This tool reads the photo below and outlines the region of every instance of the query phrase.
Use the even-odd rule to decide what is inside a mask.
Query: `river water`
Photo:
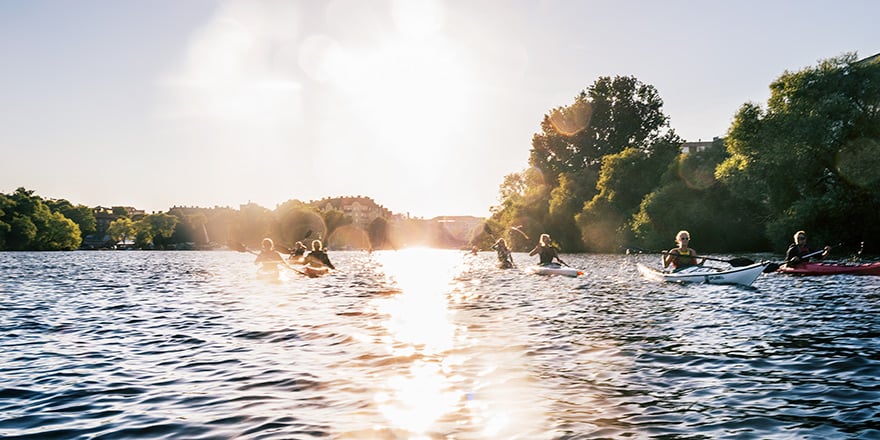
[[[330,253],[340,271],[312,280],[288,271],[280,280],[257,277],[251,255],[227,251],[199,252],[139,252],[0,253],[0,437],[44,439],[166,438],[171,439],[390,439],[785,438],[880,438],[880,277],[762,275],[752,287],[663,284],[640,279],[634,262],[657,263],[656,255],[563,255],[566,262],[587,271],[581,278],[533,276],[520,269],[496,270],[494,254],[466,255],[458,251],[413,249],[397,251]],[[532,259],[523,254],[514,254],[521,268]]]

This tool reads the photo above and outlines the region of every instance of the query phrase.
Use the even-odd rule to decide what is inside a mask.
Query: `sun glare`
[[[386,149],[386,153],[404,153],[415,145],[444,146],[444,133],[459,127],[466,116],[472,94],[471,84],[473,80],[455,43],[444,32],[444,17],[441,5],[428,1],[422,3],[431,7],[419,8],[407,2],[395,2],[392,14],[397,28],[376,36],[371,45],[345,47],[328,39],[318,38],[309,43],[310,59],[320,61],[309,68],[322,78],[328,78],[339,94],[339,101],[351,107],[352,114],[362,119],[364,126],[376,140],[376,147]]]
[[[422,435],[445,414],[453,410],[461,397],[460,392],[455,392],[450,384],[447,354],[455,346],[456,328],[451,321],[448,298],[451,283],[460,267],[461,257],[460,253],[421,248],[411,248],[394,252],[382,252],[376,256],[389,280],[401,289],[399,294],[374,299],[376,310],[387,317],[383,323],[388,334],[384,339],[388,351],[398,357],[416,357],[404,374],[391,374],[385,382],[385,386],[376,393],[375,399],[381,412],[393,427]]]

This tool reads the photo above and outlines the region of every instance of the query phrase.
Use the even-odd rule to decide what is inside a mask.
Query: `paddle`
[[[755,261],[747,258],[741,257],[734,258],[730,259],[725,259],[709,257],[699,256],[696,258],[708,260],[723,262],[731,264],[734,267],[748,266],[749,265],[755,264]],[[660,254],[671,255],[677,255],[667,251],[661,251]]]
[[[765,273],[771,273],[776,271],[783,265],[789,263],[786,261],[780,264],[778,263],[769,263],[767,267],[762,271]],[[802,260],[819,255],[825,252],[825,248],[809,253],[799,258]],[[836,246],[840,246],[840,244],[828,247],[829,249]]]
[[[755,261],[747,258],[739,257],[731,259],[726,259],[698,256],[697,258],[708,260],[728,263],[735,267],[747,266],[750,265],[755,264]],[[666,255],[675,255],[668,251],[647,251],[643,249],[636,247],[628,247],[626,249],[628,254],[631,251],[635,251],[639,253],[658,253]]]
[[[287,254],[291,255],[293,254],[293,250],[292,249],[285,246],[276,244],[275,247],[280,249],[286,251]],[[307,239],[308,238],[312,235],[313,231],[311,229],[307,230],[302,239],[303,240]]]
[[[529,236],[522,231],[521,230],[522,225],[518,225],[518,226],[511,227],[511,229],[516,231],[522,235],[526,240],[530,240]]]

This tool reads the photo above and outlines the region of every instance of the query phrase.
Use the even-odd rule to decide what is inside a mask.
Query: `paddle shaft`
[[[825,249],[821,249],[807,254],[798,258],[802,259],[801,260],[813,257],[821,254],[825,252]],[[786,261],[787,264],[791,261]]]
[[[745,265],[754,264],[754,261],[749,259],[744,258],[724,259],[708,257],[701,256],[697,256],[697,258],[714,261],[729,263],[735,266],[741,265]],[[667,251],[662,251],[659,253],[666,255],[680,255]]]

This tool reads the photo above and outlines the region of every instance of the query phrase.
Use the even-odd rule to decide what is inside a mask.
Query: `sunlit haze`
[[[786,70],[794,71],[850,51],[864,57],[880,52],[879,4],[872,1],[685,2],[617,1],[450,1],[414,0],[256,1],[160,0],[141,2],[0,1],[0,149],[0,192],[9,193],[22,186],[45,198],[61,198],[89,206],[125,205],[160,212],[174,205],[235,207],[252,201],[270,209],[292,198],[306,201],[328,197],[365,195],[394,212],[429,218],[440,215],[488,215],[505,175],[526,169],[532,136],[550,109],[568,105],[600,76],[631,75],[657,88],[673,129],[686,140],[708,140],[725,134],[738,107],[748,101],[765,104],[770,83]]]

